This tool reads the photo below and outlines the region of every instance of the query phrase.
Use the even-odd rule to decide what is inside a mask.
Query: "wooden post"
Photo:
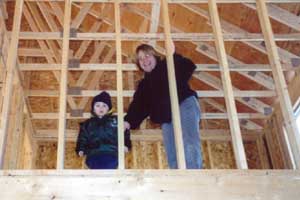
[[[59,119],[58,135],[57,154],[57,169],[63,169],[64,167],[64,160],[65,140],[66,120],[67,92],[68,70],[68,64],[69,42],[70,29],[71,11],[71,6],[72,4],[70,0],[66,0],[65,3],[64,24],[63,39],[62,60],[62,64],[60,82],[60,98]]]
[[[174,131],[177,156],[178,169],[185,169],[186,167],[183,142],[180,115],[179,105],[178,101],[177,88],[175,76],[174,62],[173,57],[173,53],[171,47],[172,45],[170,24],[169,20],[169,16],[168,5],[167,0],[161,0],[161,3],[163,16],[164,32],[166,40],[165,41],[166,55],[168,68],[168,77],[170,96],[172,115],[172,119]]]
[[[210,169],[214,169],[215,168],[213,160],[212,152],[211,145],[211,141],[208,140],[207,143],[208,156],[209,160]]]
[[[212,25],[215,38],[216,49],[220,64],[222,81],[225,96],[225,100],[228,113],[233,146],[235,155],[236,163],[239,169],[248,169],[245,152],[242,140],[241,132],[239,124],[235,102],[233,94],[233,90],[230,76],[228,63],[226,55],[223,37],[221,29],[220,21],[218,12],[217,7],[216,0],[210,0],[209,3],[209,11]]]
[[[8,126],[8,122],[9,114],[11,106],[11,100],[13,83],[14,75],[14,71],[16,66],[19,37],[22,13],[23,5],[24,1],[22,0],[16,0],[15,5],[15,10],[12,35],[9,49],[8,56],[6,64],[7,68],[7,73],[5,82],[5,86],[3,95],[4,97],[3,102],[3,106],[1,118],[0,142],[0,168],[3,168],[6,141]]]
[[[125,169],[124,150],[124,122],[123,115],[124,117],[123,108],[123,88],[122,67],[122,60],[121,39],[121,30],[120,9],[120,5],[119,0],[116,0],[114,4],[115,14],[115,21],[116,41],[116,53],[117,73],[117,103],[118,123],[118,162],[119,168],[120,170]]]
[[[157,141],[156,144],[157,157],[158,161],[158,169],[163,169],[163,165],[162,160],[163,159],[161,149],[161,141]]]
[[[270,169],[270,165],[267,157],[267,154],[264,141],[263,138],[263,136],[258,136],[256,140],[256,143],[258,151],[259,157],[261,164],[262,169]]]
[[[131,149],[132,153],[132,169],[136,169],[138,168],[137,163],[137,143],[136,141],[132,141],[132,151]]]
[[[293,113],[293,110],[287,87],[281,65],[280,60],[278,53],[276,44],[274,40],[274,36],[269,18],[265,0],[257,0],[256,2],[257,6],[257,10],[260,22],[261,27],[264,37],[270,64],[271,65],[276,89],[279,99],[280,105],[284,119],[285,126],[293,155],[297,170],[300,169],[300,136]]]
[[[13,169],[17,169],[17,165],[18,157],[20,151],[20,147],[22,143],[22,138],[23,126],[25,123],[23,122],[24,118],[24,112],[23,114],[25,103],[23,97],[21,94],[22,87],[19,82],[17,78],[15,76],[14,82],[12,100],[13,105],[10,112],[9,120],[9,129],[8,127],[9,136],[7,139],[7,141],[6,152],[7,159],[4,164],[4,168]]]

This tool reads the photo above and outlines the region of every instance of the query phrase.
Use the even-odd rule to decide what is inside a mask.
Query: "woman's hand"
[[[78,153],[79,157],[83,157],[84,156],[84,152],[83,151],[79,151]]]
[[[175,52],[175,45],[173,40],[171,40],[171,46],[170,44],[171,48],[170,47],[171,52],[169,52],[173,55]]]
[[[126,121],[124,121],[124,128],[125,130],[123,131],[128,130],[130,129],[130,124]]]

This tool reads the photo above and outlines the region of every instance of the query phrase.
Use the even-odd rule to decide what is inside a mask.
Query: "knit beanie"
[[[91,112],[93,113],[94,106],[96,102],[102,102],[106,104],[108,104],[106,105],[110,108],[108,109],[111,110],[112,106],[111,98],[109,94],[106,92],[104,91],[102,92],[93,98],[91,106]]]

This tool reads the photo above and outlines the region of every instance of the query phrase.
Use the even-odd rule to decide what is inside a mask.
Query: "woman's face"
[[[143,51],[139,51],[137,55],[137,58],[140,66],[144,71],[149,73],[150,72],[154,69],[157,63],[156,59],[153,54]]]

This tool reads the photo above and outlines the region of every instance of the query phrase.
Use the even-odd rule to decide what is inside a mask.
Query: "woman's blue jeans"
[[[185,99],[180,105],[180,113],[182,130],[184,147],[186,166],[187,169],[201,169],[202,167],[201,142],[200,144],[200,132],[199,125],[201,112],[200,111],[200,107],[196,97],[192,96]],[[175,141],[172,121],[171,123],[163,123],[162,125],[163,139],[168,161],[169,168],[174,169],[178,169],[177,163]]]

